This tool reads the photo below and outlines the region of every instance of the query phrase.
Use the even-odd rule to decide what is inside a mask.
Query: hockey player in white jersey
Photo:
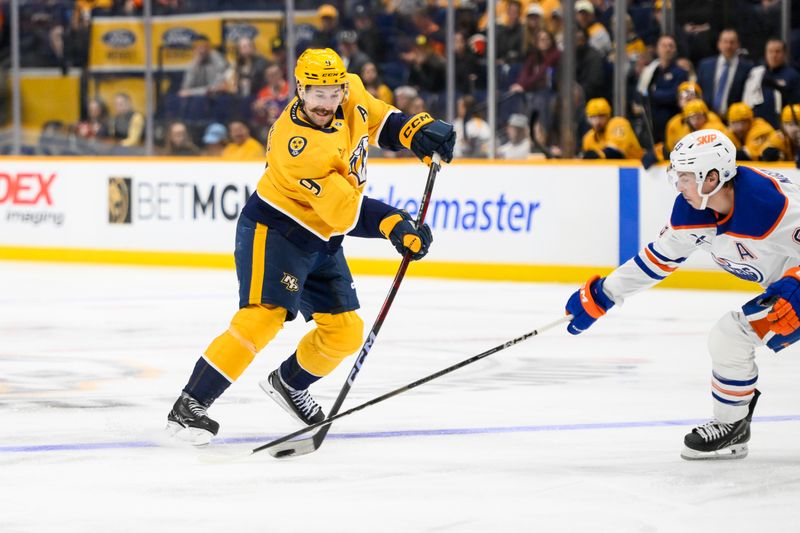
[[[671,153],[668,173],[678,192],[669,222],[654,241],[645,246],[642,251],[604,278],[595,276],[569,298],[565,308],[573,317],[568,326],[569,333],[580,334],[612,307],[638,292],[653,286],[676,270],[696,250],[707,251],[719,266],[737,277],[758,283],[766,290],[737,310],[725,314],[711,330],[708,345],[712,361],[711,389],[714,420],[695,428],[685,436],[682,457],[686,459],[741,458],[747,456],[751,417],[760,392],[756,389],[758,370],[755,361],[755,348],[765,345],[777,353],[800,338],[800,188],[781,174],[736,165],[736,148],[725,135],[715,130],[700,130],[687,135],[678,142]]]

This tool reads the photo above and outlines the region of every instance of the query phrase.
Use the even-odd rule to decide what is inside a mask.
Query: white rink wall
[[[516,163],[469,161],[445,166],[438,176],[427,220],[434,229],[434,244],[428,257],[415,270],[418,274],[448,277],[569,281],[582,278],[589,270],[608,271],[637,252],[667,221],[675,193],[667,183],[663,166],[644,171],[633,162],[524,162]],[[218,266],[230,266],[236,217],[264,170],[261,162],[230,163],[207,159],[62,159],[6,158],[0,161],[0,258]],[[427,171],[416,161],[388,162],[373,160],[369,166],[367,194],[416,214]],[[354,271],[364,273],[390,273],[396,263],[395,249],[380,240],[348,239],[344,243]],[[694,258],[682,274],[684,284],[707,283],[715,268],[707,257]],[[794,179],[800,178],[799,170],[783,165],[779,169]],[[731,288],[743,288],[734,279]]]

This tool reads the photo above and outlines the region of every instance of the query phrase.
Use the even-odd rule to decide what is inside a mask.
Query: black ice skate
[[[325,415],[321,408],[307,390],[297,390],[293,389],[284,383],[279,375],[279,370],[276,369],[264,380],[259,383],[260,387],[277,403],[290,414],[306,425],[310,425],[325,420]]]
[[[740,421],[728,424],[715,420],[694,428],[691,433],[687,434],[684,440],[685,446],[680,456],[687,460],[710,459],[740,459],[746,457],[748,453],[748,442],[750,438],[750,425],[755,406],[760,395],[759,391],[755,390],[753,398],[750,402],[747,416]]]
[[[218,432],[220,424],[208,417],[206,407],[184,392],[176,401],[167,418],[167,432],[172,436],[197,446],[207,445]]]

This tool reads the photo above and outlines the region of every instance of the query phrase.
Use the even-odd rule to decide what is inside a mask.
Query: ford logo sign
[[[168,29],[162,36],[162,42],[165,47],[172,48],[188,48],[192,47],[194,37],[196,36],[196,32],[192,28],[179,27]]]
[[[244,38],[254,39],[259,33],[257,28],[249,24],[234,24],[227,27],[225,40],[228,42],[237,42],[239,39]]]
[[[136,36],[132,31],[123,29],[116,29],[104,33],[101,39],[104,44],[112,48],[124,48],[132,46],[136,41]]]

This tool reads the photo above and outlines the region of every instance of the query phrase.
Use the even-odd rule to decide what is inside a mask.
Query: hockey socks
[[[209,407],[232,383],[225,376],[212,366],[208,362],[204,357],[200,357],[196,364],[188,382],[183,391],[196,400],[205,407]]]
[[[293,389],[298,390],[305,390],[309,388],[311,384],[321,379],[321,376],[317,376],[304,369],[299,363],[295,352],[281,364],[279,374],[284,383]]]

